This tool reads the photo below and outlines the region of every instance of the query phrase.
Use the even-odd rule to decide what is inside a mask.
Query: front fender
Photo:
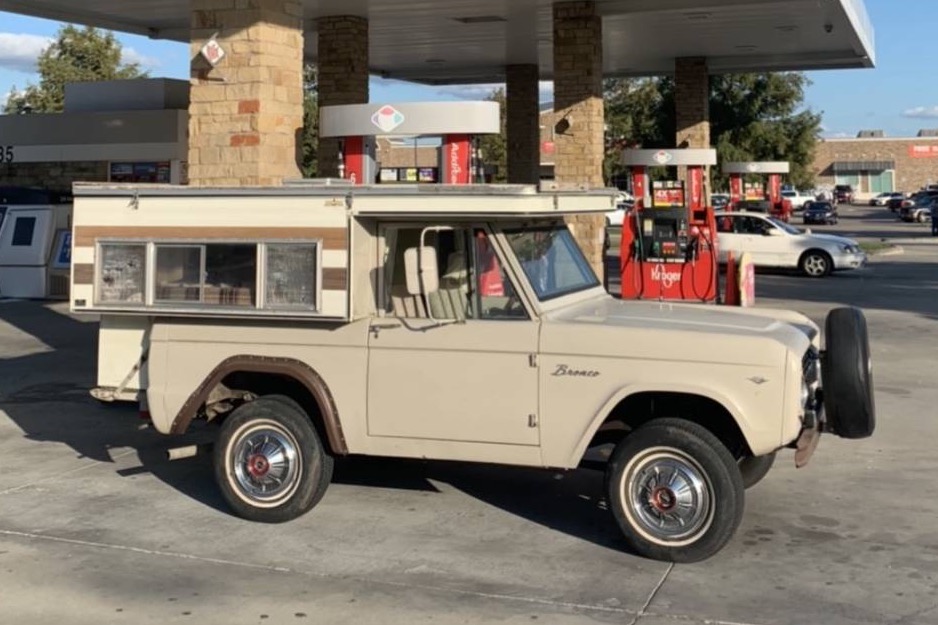
[[[750,448],[755,449],[767,446],[757,441],[750,423],[745,418],[738,404],[727,396],[712,389],[689,384],[669,383],[666,388],[652,384],[636,384],[623,387],[609,397],[581,435],[579,441],[573,451],[568,466],[577,466],[584,454],[590,442],[616,406],[621,402],[631,396],[641,393],[653,392],[658,393],[676,393],[700,396],[711,400],[724,407],[739,427]],[[777,447],[777,441],[772,441],[767,444],[772,448]]]

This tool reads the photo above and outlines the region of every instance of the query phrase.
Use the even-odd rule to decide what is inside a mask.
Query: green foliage
[[[40,54],[37,65],[40,81],[38,85],[29,85],[24,91],[11,94],[4,107],[4,113],[16,113],[28,110],[39,113],[62,112],[64,104],[65,83],[137,78],[147,76],[136,63],[122,63],[122,46],[113,33],[90,27],[80,28],[68,25],[61,28],[52,44]]]
[[[718,151],[718,161],[789,161],[791,165],[790,183],[802,188],[810,188],[814,183],[811,167],[821,116],[803,108],[805,87],[809,84],[807,78],[801,73],[764,73],[760,74],[716,75],[711,77],[710,96],[711,143]],[[614,156],[623,147],[674,148],[676,129],[673,78],[654,79],[618,79],[605,81],[607,137],[607,178],[611,179],[623,173]],[[720,188],[726,182],[718,175],[713,178],[715,187]]]
[[[496,170],[492,182],[501,183],[507,182],[507,123],[506,110],[507,104],[505,88],[497,88],[485,99],[489,101],[498,102],[500,110],[500,134],[494,135],[483,135],[480,139],[480,148],[482,152],[482,157],[486,167],[494,166]]]
[[[305,65],[303,75],[303,88],[304,92],[303,109],[303,125],[302,134],[299,142],[300,158],[300,167],[303,177],[308,178],[317,176],[319,121],[318,88],[318,79],[316,67],[312,65]]]

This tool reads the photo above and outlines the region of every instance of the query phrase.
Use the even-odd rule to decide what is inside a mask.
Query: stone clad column
[[[603,187],[604,129],[602,34],[602,23],[593,1],[556,2],[553,7],[553,46],[555,126],[555,178],[557,182],[587,185],[591,187]],[[569,225],[599,276],[603,276],[602,261],[605,230],[603,216],[580,216],[569,219]]]
[[[675,59],[676,147],[705,149],[710,147],[709,94],[709,73],[706,59],[701,57],[687,57]],[[709,199],[710,188],[709,167],[707,167],[704,176],[705,198]],[[679,178],[686,181],[686,168],[680,168]]]
[[[506,109],[508,182],[522,184],[538,184],[540,177],[540,136],[539,101],[539,75],[538,66],[533,64],[511,65],[506,67]]]
[[[229,0],[191,0],[191,77],[189,118],[189,181],[194,186],[233,186],[276,185],[286,178],[299,177],[296,154],[296,136],[302,125],[302,63],[303,59],[302,4],[295,0],[252,0],[246,3]],[[214,35],[226,54],[214,68],[199,56],[201,48]]]
[[[320,107],[336,105],[369,103],[369,43],[367,19],[354,16],[331,16],[317,19],[318,43],[318,101]],[[318,159],[318,176],[323,177],[338,177],[338,149],[340,140],[320,138],[319,142]]]

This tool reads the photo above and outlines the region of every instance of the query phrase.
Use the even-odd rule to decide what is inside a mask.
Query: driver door
[[[533,356],[538,346],[538,326],[519,298],[488,233],[480,227],[461,226],[424,234],[424,244],[436,248],[440,289],[426,297],[408,294],[404,262],[406,250],[421,246],[422,227],[405,226],[385,228],[386,253],[383,289],[386,315],[373,321],[369,339],[367,418],[369,436],[427,440],[428,449],[439,441],[539,446],[538,409],[538,373]]]
[[[783,238],[766,234],[770,228],[776,228],[771,223],[755,215],[739,214],[728,215],[731,221],[732,232],[720,232],[721,253],[732,251],[738,260],[742,253],[748,252],[757,266],[777,266],[780,260],[779,243]]]

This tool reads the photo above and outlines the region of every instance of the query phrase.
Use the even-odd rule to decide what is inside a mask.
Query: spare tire
[[[843,438],[858,439],[871,436],[875,428],[875,409],[870,351],[866,319],[862,311],[854,307],[845,307],[832,310],[827,317],[825,325],[826,350],[821,360],[827,430]]]

